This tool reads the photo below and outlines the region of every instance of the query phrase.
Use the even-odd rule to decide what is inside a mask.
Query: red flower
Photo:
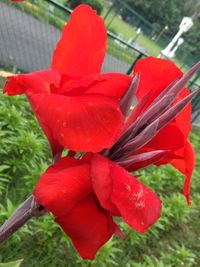
[[[149,58],[139,61],[134,70],[140,74],[139,89],[135,92],[139,102],[127,118],[124,129],[119,139],[109,150],[105,150],[98,154],[88,153],[81,157],[77,158],[66,157],[61,159],[47,170],[40,178],[34,192],[35,200],[55,215],[55,220],[70,237],[77,250],[83,258],[93,259],[98,249],[115,233],[123,235],[113,220],[113,216],[120,216],[130,226],[141,233],[146,232],[150,226],[156,222],[160,215],[161,207],[161,202],[157,196],[134,177],[127,170],[131,171],[138,170],[150,164],[161,164],[170,163],[187,175],[184,193],[189,200],[189,183],[195,161],[190,143],[187,139],[190,125],[190,106],[186,106],[198,91],[191,94],[186,89],[182,90],[185,84],[191,76],[199,67],[200,63],[195,66],[184,76],[174,64],[165,60]],[[138,76],[135,76],[129,89],[121,101],[121,108],[125,114],[130,104],[130,95],[136,88],[138,84]],[[157,76],[160,82],[155,81],[152,88],[153,79],[147,83],[141,81],[145,78],[146,67],[150,69],[149,64],[157,66]],[[158,72],[164,68],[165,76]],[[181,122],[180,118],[185,118],[185,126]],[[145,93],[140,93],[145,89]]]
[[[63,147],[76,151],[91,151],[95,152],[100,151],[105,148],[110,148],[120,135],[123,126],[124,118],[119,108],[119,100],[124,94],[129,86],[132,78],[124,74],[112,73],[100,74],[101,67],[103,62],[106,50],[106,30],[102,19],[87,5],[81,5],[74,10],[69,21],[62,31],[62,36],[55,49],[50,69],[36,72],[9,77],[4,89],[9,95],[13,95],[25,93],[28,97],[34,112],[51,145],[54,155],[62,151]]]
[[[189,186],[195,163],[195,158],[193,149],[188,139],[191,128],[191,106],[189,103],[169,124],[162,128],[158,134],[140,150],[153,151],[159,149],[169,150],[173,152],[167,156],[168,157],[157,162],[158,165],[164,163],[170,163],[186,176],[184,188],[184,193],[187,199],[188,204],[190,203],[189,194]],[[181,78],[183,74],[172,62],[160,59],[155,59],[150,57],[150,58],[138,61],[134,68],[134,72],[140,73],[140,83],[137,92],[137,99],[141,100],[145,95],[149,96],[144,108],[141,114],[148,108],[159,94],[172,82]],[[185,87],[183,90],[179,90],[179,93],[174,102],[176,103],[191,93]],[[184,84],[179,88],[182,89]]]
[[[134,229],[143,233],[160,217],[161,202],[156,195],[122,168],[108,159],[98,154],[94,154],[87,159],[80,160],[68,157],[61,159],[54,165],[49,168],[41,177],[34,192],[35,200],[45,207],[56,216],[56,220],[67,234],[72,240],[77,250],[83,258],[93,259],[97,251],[114,233],[121,234],[120,230],[113,220],[112,216],[120,216]]]
[[[101,154],[86,154],[78,159],[69,157],[62,158],[41,176],[34,192],[36,201],[54,214],[58,223],[71,238],[75,246],[83,258],[94,258],[96,251],[115,233],[122,234],[113,220],[113,216],[120,216],[135,230],[143,233],[160,217],[161,202],[155,194],[127,172],[138,170],[150,164],[164,164],[169,163],[186,175],[184,192],[189,204],[189,185],[195,161],[193,150],[187,138],[190,131],[190,122],[191,108],[189,104],[192,98],[198,91],[190,94],[188,90],[184,88],[185,84],[199,67],[200,63],[196,65],[185,75],[170,61],[150,57],[139,61],[135,66],[133,79],[127,75],[110,73],[100,74],[101,66],[104,58],[106,46],[106,31],[102,20],[89,6],[81,5],[74,11],[68,24],[64,27],[61,39],[56,47],[50,69],[9,78],[4,89],[9,95],[26,93],[41,126],[50,142],[54,155],[61,152],[64,146],[76,152],[84,151],[101,152]],[[135,95],[138,103],[129,115],[129,108]]]

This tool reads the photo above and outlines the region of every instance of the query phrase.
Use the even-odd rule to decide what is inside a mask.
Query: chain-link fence
[[[54,0],[32,0],[18,3],[14,3],[9,0],[0,0],[0,68],[11,70],[19,70],[25,72],[48,68],[51,62],[52,53],[57,42],[60,37],[60,30],[68,19],[71,10]],[[136,13],[132,13],[127,21],[123,20],[116,11],[116,9],[110,8],[103,15],[106,24],[109,30],[108,35],[108,44],[107,53],[103,67],[103,72],[116,72],[129,73],[137,59],[147,56],[149,53],[141,44],[141,40],[146,42],[148,41],[150,46],[154,47],[155,53],[159,52],[158,46],[155,40],[147,39],[144,35],[148,35],[152,37],[156,35],[155,31],[147,21]],[[199,109],[200,95],[193,102],[195,105],[195,113]],[[191,83],[191,89],[197,86],[199,79],[197,79]],[[117,35],[119,28],[123,28],[124,36]],[[123,4],[122,9],[128,9]],[[193,62],[188,61],[191,66]],[[145,28],[140,25],[146,25]]]
[[[0,65],[5,68],[13,67],[24,72],[33,71],[46,68],[50,65],[53,50],[60,36],[60,30],[68,19],[71,10],[54,1],[40,0],[34,0],[27,2],[16,3],[6,0],[0,0]],[[125,42],[113,34],[108,34],[108,51],[103,68],[103,71],[110,71],[126,73],[133,61],[135,61],[138,56],[146,56],[146,54],[138,50],[131,45]]]
[[[125,1],[121,0],[114,0],[104,15],[105,22],[109,30],[118,34],[124,39],[135,44],[145,51],[149,54],[154,56],[158,56],[161,50],[167,46],[171,40],[166,34],[168,30],[168,25],[162,28],[155,25],[151,23],[139,14],[129,5]],[[175,60],[177,64],[185,69],[187,69],[196,63],[197,59],[190,53],[186,49],[177,49],[176,54]]]
[[[46,8],[40,8],[35,2],[18,3],[14,4],[9,1],[1,1],[0,4],[0,61],[1,67],[8,68],[12,67],[24,72],[34,71],[40,69],[48,68],[50,64],[53,51],[56,44],[60,36],[60,31],[57,27],[53,26],[53,21],[57,21],[57,17],[52,17],[51,12],[48,7]],[[67,19],[67,14],[65,14],[65,15]]]

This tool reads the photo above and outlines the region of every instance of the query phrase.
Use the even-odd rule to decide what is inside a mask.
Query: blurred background
[[[73,0],[31,0],[18,3],[14,3],[9,0],[0,0],[0,89],[4,85],[6,77],[14,73],[23,73],[48,68],[51,62],[52,53],[59,38],[61,29],[68,20],[71,12],[79,3],[91,4],[104,19],[108,32],[107,52],[102,72],[120,72],[130,74],[135,63],[138,59],[151,55],[156,57],[160,56],[170,58],[185,72],[200,59],[200,0],[194,0]],[[191,137],[197,156],[197,164],[192,183],[192,206],[188,207],[182,194],[182,188],[184,177],[168,166],[158,168],[152,167],[143,170],[141,180],[159,194],[163,202],[163,215],[156,225],[145,235],[138,234],[120,221],[122,229],[128,234],[128,238],[124,240],[114,238],[102,248],[94,262],[82,261],[76,253],[69,240],[59,229],[50,216],[34,220],[25,226],[0,248],[0,266],[14,267],[21,266],[73,266],[90,266],[149,267],[154,266],[159,267],[200,266],[200,210],[200,194],[199,176],[200,170],[200,136],[199,132],[200,120],[200,94],[192,101],[194,127]],[[2,223],[31,192],[38,178],[50,162],[49,147],[40,130],[27,102],[23,96],[11,98],[0,95],[0,223]],[[182,32],[176,43],[172,42],[174,37],[181,33],[180,25],[184,17],[190,18],[192,24],[187,30]],[[188,85],[191,91],[200,87],[200,73],[199,71]],[[166,49],[170,43],[174,44],[166,55]],[[9,265],[2,264],[10,261]]]
[[[72,9],[81,3],[87,3],[93,6],[104,19],[108,32],[108,40],[107,53],[103,68],[104,72],[112,71],[114,72],[131,73],[134,64],[138,59],[151,55],[156,57],[160,55],[177,33],[182,20],[185,16],[191,18],[193,25],[185,32],[181,36],[166,56],[172,60],[185,72],[200,59],[200,0],[177,0],[171,1],[161,0],[116,0],[112,1],[100,0],[31,0],[18,3],[14,3],[9,0],[0,0],[0,65],[1,69],[15,71],[28,72],[46,68],[50,65],[52,52],[59,38],[61,29],[68,19]],[[193,102],[193,122],[200,123],[200,93]],[[191,90],[198,89],[200,82],[200,71],[193,78],[188,86]]]

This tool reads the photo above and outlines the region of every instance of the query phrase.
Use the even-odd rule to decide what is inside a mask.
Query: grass
[[[147,34],[142,33],[137,36],[136,29],[128,23],[123,20],[120,16],[115,14],[115,11],[112,10],[108,16],[105,21],[106,24],[108,29],[118,35],[123,39],[127,41],[131,40],[132,39],[134,43],[134,39],[136,40],[135,43],[137,43],[140,47],[141,45],[141,49],[145,50],[147,54],[157,57],[160,53],[161,50],[165,48],[168,44],[170,40],[165,37],[160,38],[157,42],[153,41],[150,36],[145,35]],[[188,62],[184,60],[183,59],[180,55],[177,55],[173,60],[183,71],[187,71],[192,65],[196,63],[194,58],[190,55],[190,61],[189,65]],[[103,18],[106,14],[108,9],[105,5],[103,12],[102,11],[102,16]],[[120,50],[117,56],[119,59],[120,57]]]
[[[83,267],[111,267],[115,266],[122,267],[177,267],[181,266],[192,267],[200,267],[200,261],[199,253],[200,249],[200,212],[199,208],[200,204],[200,185],[199,181],[200,165],[200,136],[198,131],[191,134],[191,140],[195,148],[197,157],[197,165],[193,176],[192,189],[191,187],[192,206],[188,207],[182,194],[183,176],[171,167],[167,166],[156,167],[152,166],[141,171],[142,176],[139,179],[151,188],[159,195],[163,202],[163,209],[161,218],[146,234],[142,235],[132,230],[124,223],[120,220],[118,220],[121,227],[128,237],[124,239],[117,237],[112,238],[98,253],[96,259],[92,262],[84,261],[78,256],[69,239],[59,228],[53,221],[52,215],[32,220],[19,231],[11,238],[1,246],[0,262],[8,262],[23,259],[22,267],[47,267],[63,266],[74,267],[78,266]],[[51,161],[48,144],[36,121],[24,96],[10,97],[0,94],[0,101],[1,108],[0,113],[0,216],[0,225],[32,191],[38,178]],[[0,78],[0,83],[3,88],[4,79]]]
[[[132,64],[134,60],[135,60],[138,55],[138,53],[134,51],[133,50],[123,46],[116,42],[115,41],[114,39],[110,38],[108,38],[107,52],[116,58],[120,60],[129,64]]]
[[[130,39],[134,40],[134,39],[137,35],[136,31],[133,26],[132,26],[124,21],[118,16],[117,15],[108,28],[109,29],[110,29],[122,37],[122,39],[126,40],[127,41]],[[137,39],[137,43],[147,51],[147,53],[153,56],[158,56],[162,48],[153,41],[143,34],[140,34],[138,38]],[[105,24],[109,26],[109,22]]]
[[[29,14],[43,22],[54,26],[60,30],[69,18],[69,14],[65,11],[55,7],[53,12],[46,1],[42,0],[34,0],[34,2],[29,2],[27,1],[18,3],[14,3],[9,0],[3,0],[1,1],[13,6]],[[129,24],[122,20],[120,16],[115,16],[113,21],[110,23],[114,15],[115,15],[113,10],[105,21],[108,29],[120,36],[127,41],[136,37],[136,30]],[[132,64],[138,54],[138,53],[132,50],[115,43],[113,40],[108,40],[108,53],[120,60],[127,63]],[[158,56],[162,48],[159,45],[144,34],[140,34],[135,42],[141,47],[141,49],[150,55],[154,56]],[[178,66],[183,68],[184,71],[188,70],[187,64],[183,66],[182,60],[176,58],[175,61]],[[107,11],[106,4],[102,13],[102,17],[104,17]]]

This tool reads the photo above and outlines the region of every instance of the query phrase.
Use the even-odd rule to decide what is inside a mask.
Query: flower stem
[[[33,217],[39,217],[44,215],[49,212],[42,206],[39,203],[35,202],[34,197],[32,194],[31,196],[27,198],[8,220],[0,227],[0,244],[7,240],[10,237],[20,228],[26,223]],[[60,152],[55,155],[53,159],[53,163],[57,162],[59,159],[61,155],[61,153]]]
[[[20,206],[8,220],[1,226],[0,231],[0,244],[7,240],[13,234],[28,221],[33,217],[36,216],[43,216],[47,211],[40,205],[34,201],[34,198],[32,194],[30,197],[26,199],[24,203]]]

